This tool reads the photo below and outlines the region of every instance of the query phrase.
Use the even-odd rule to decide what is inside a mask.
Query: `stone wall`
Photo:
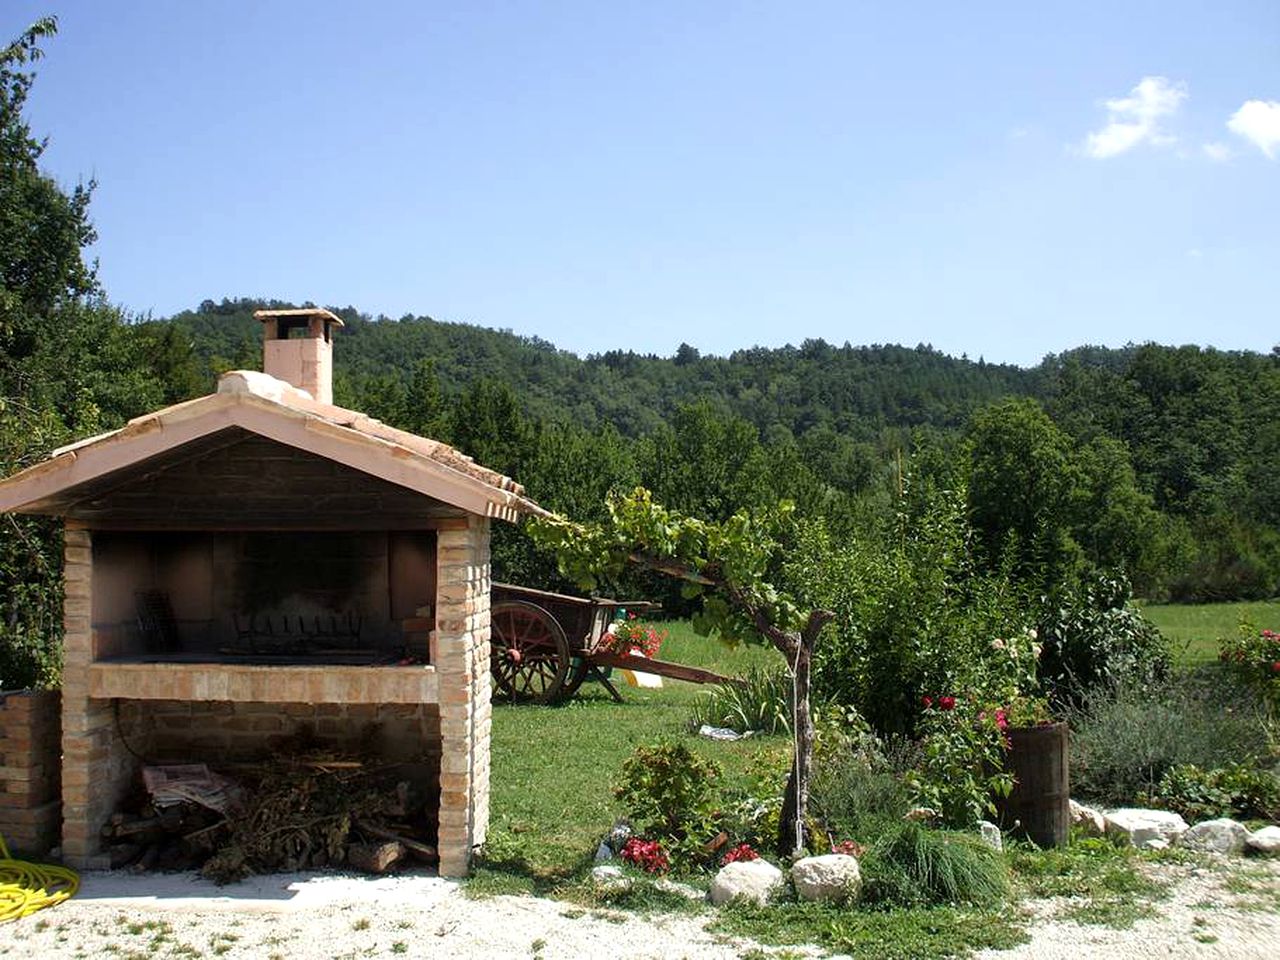
[[[15,856],[41,857],[58,844],[61,824],[61,786],[60,699],[57,691],[0,692],[0,833]]]
[[[441,740],[441,796],[439,829],[440,875],[459,876],[467,873],[473,848],[484,842],[488,820],[489,794],[490,690],[490,614],[489,519],[471,516],[464,527],[440,530],[437,542],[437,605],[436,616]]]

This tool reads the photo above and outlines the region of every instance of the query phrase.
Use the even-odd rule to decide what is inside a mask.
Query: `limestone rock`
[[[1074,800],[1070,800],[1069,803],[1072,825],[1077,828],[1088,837],[1100,837],[1104,835],[1106,830],[1106,823],[1104,815],[1093,808],[1078,803]]]
[[[980,821],[978,825],[981,839],[995,850],[1000,852],[1003,848],[1002,835],[1000,828],[996,825],[988,821]]]
[[[1260,853],[1273,855],[1280,854],[1280,826],[1270,825],[1253,832],[1246,838],[1248,847]]]
[[[1244,851],[1249,835],[1248,831],[1243,825],[1229,818],[1223,818],[1200,822],[1191,827],[1181,837],[1179,842],[1185,847],[1201,852],[1228,854],[1239,854]]]
[[[600,865],[592,868],[591,877],[593,885],[600,890],[611,891],[627,890],[633,882],[628,878],[620,867],[613,865]]]
[[[761,905],[766,904],[772,895],[783,887],[784,879],[782,870],[764,860],[758,859],[750,861],[734,861],[721,868],[713,880],[708,891],[708,898],[714,905],[722,905],[738,897],[742,897]]]
[[[1105,814],[1106,832],[1126,841],[1135,847],[1159,849],[1177,840],[1189,828],[1184,819],[1178,814],[1166,811],[1135,808],[1122,808]]]
[[[813,901],[827,901],[839,903],[856,900],[860,892],[861,884],[860,868],[856,858],[845,854],[831,854],[804,858],[795,862],[790,873],[799,899]]]

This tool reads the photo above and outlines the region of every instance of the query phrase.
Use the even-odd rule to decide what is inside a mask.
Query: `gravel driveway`
[[[513,957],[550,958],[739,958],[755,944],[727,940],[704,931],[705,918],[672,916],[645,918],[526,896],[468,900],[456,883],[425,875],[375,879],[329,875],[289,875],[257,878],[231,887],[217,888],[191,875],[90,874],[76,900],[7,926],[0,940],[0,956],[50,958],[275,958],[442,957],[483,960]],[[1280,863],[1251,861],[1228,870],[1177,868],[1179,880],[1171,898],[1156,905],[1159,915],[1122,932],[1052,919],[1064,902],[1037,902],[1032,942],[1016,950],[978,954],[984,960],[1055,960],[1059,958],[1280,958]]]

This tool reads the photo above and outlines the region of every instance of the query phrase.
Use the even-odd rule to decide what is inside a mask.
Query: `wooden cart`
[[[600,648],[608,627],[623,610],[637,613],[657,608],[656,604],[640,601],[621,601],[565,595],[494,582],[491,598],[491,666],[495,699],[547,703],[571,697],[589,677],[600,681],[617,701],[623,699],[609,679],[607,671],[614,667],[697,683],[728,683],[728,678],[706,670],[660,660],[622,654]]]

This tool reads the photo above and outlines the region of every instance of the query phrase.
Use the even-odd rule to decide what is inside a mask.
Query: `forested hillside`
[[[558,509],[592,511],[610,484],[642,482],[674,506],[713,517],[772,496],[796,498],[803,511],[856,524],[884,509],[900,477],[900,461],[923,447],[970,460],[970,481],[991,486],[988,525],[992,537],[1066,541],[1067,560],[1125,569],[1143,594],[1190,599],[1273,596],[1280,578],[1280,479],[1272,466],[1280,449],[1280,349],[1268,355],[1147,344],[1117,349],[1082,347],[1025,369],[946,356],[927,346],[836,346],[810,339],[797,347],[740,349],[727,357],[702,356],[684,344],[669,358],[618,351],[581,358],[542,340],[422,317],[374,320],[349,307],[337,311],[348,324],[337,343],[337,400],[399,425],[444,437],[522,480],[533,494]],[[264,301],[222,300],[170,318],[190,344],[207,384],[219,370],[260,364],[260,333],[250,314]],[[1009,514],[1034,491],[1017,524]]]

